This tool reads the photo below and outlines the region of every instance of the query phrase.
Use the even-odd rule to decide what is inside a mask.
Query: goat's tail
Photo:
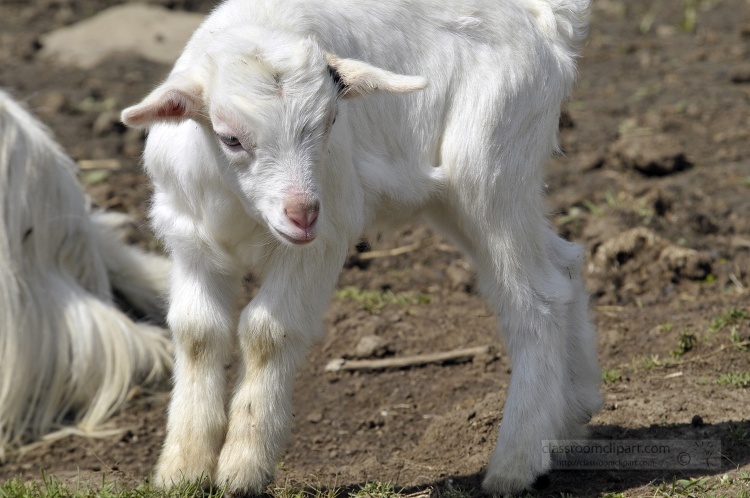
[[[121,407],[136,384],[166,380],[172,367],[171,346],[166,329],[136,322],[115,307],[112,296],[112,282],[131,305],[157,318],[164,316],[160,306],[169,264],[165,260],[122,245],[112,233],[113,215],[89,216],[83,194],[75,177],[75,165],[54,142],[43,125],[0,90],[0,462],[8,452],[58,431],[94,434],[111,415]]]
[[[151,322],[164,323],[171,261],[163,256],[141,250],[136,247],[124,244],[119,238],[117,230],[133,223],[132,217],[124,214],[99,210],[91,215],[96,231],[96,240],[104,260],[112,289],[140,314]]]
[[[543,31],[552,39],[563,44],[573,54],[577,54],[586,38],[588,31],[588,20],[591,0],[525,0],[527,7],[532,14]]]

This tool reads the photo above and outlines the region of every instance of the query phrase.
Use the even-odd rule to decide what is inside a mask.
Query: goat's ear
[[[330,73],[339,87],[343,98],[353,98],[376,93],[406,93],[424,89],[427,85],[427,80],[420,76],[410,76],[393,73],[370,65],[358,60],[340,58],[334,55],[326,53]]]
[[[161,85],[152,92],[141,102],[122,111],[121,118],[122,122],[129,126],[138,128],[147,127],[158,122],[177,122],[200,116],[203,106],[203,89],[198,83],[184,76],[178,74],[171,76]]]

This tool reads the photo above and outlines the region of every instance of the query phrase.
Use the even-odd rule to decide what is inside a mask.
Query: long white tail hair
[[[166,330],[146,323],[137,323],[113,305],[113,289],[136,309],[157,323],[163,319],[163,301],[170,268],[169,260],[123,244],[113,229],[122,222],[123,215],[112,213],[89,214],[85,198],[76,178],[76,166],[51,137],[48,130],[5,92],[0,91],[0,462],[11,451],[56,431],[92,434],[121,407],[134,384],[164,380],[172,370],[171,344]]]

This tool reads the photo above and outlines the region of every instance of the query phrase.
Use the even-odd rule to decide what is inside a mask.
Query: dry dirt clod
[[[686,157],[684,149],[676,139],[670,135],[664,134],[635,134],[622,135],[610,148],[610,153],[616,167],[627,170],[633,169],[646,176],[666,176],[692,168],[692,162]]]
[[[604,292],[612,286],[621,298],[626,295],[633,299],[652,287],[664,287],[678,282],[682,279],[695,280],[705,279],[710,273],[712,260],[710,254],[690,248],[678,246],[659,236],[648,228],[638,227],[624,232],[603,242],[595,250],[589,269],[594,281],[598,287],[597,291]]]
[[[681,277],[696,280],[704,279],[711,272],[711,259],[708,254],[691,249],[672,245],[666,245],[660,254],[659,260],[669,272],[673,273],[675,278]]]

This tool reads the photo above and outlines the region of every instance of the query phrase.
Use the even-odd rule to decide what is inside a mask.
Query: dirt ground
[[[745,0],[594,0],[590,38],[581,58],[579,83],[562,119],[561,142],[565,154],[550,159],[548,182],[550,219],[561,234],[586,246],[585,277],[599,334],[600,359],[604,373],[604,407],[592,420],[592,434],[598,439],[720,440],[722,467],[690,473],[670,470],[552,471],[539,496],[595,496],[617,492],[629,496],[653,496],[658,483],[701,476],[749,479],[750,463],[750,153],[750,4]],[[313,350],[297,381],[293,435],[275,483],[346,487],[372,480],[388,481],[409,489],[477,488],[493,446],[511,370],[493,318],[474,288],[474,276],[460,253],[421,224],[415,224],[384,235],[378,249],[418,244],[418,249],[365,261],[353,256],[340,277],[340,289],[391,290],[396,296],[411,295],[372,312],[342,295],[334,299],[326,316],[327,340]],[[169,68],[130,57],[115,57],[90,72],[58,67],[38,57],[40,35],[121,2],[114,0],[7,0],[0,3],[0,86],[10,89],[42,119],[76,160],[115,159],[119,167],[112,171],[86,170],[80,176],[96,206],[127,212],[143,222],[150,186],[138,167],[143,135],[123,128],[116,120],[120,109],[135,102],[165,76]],[[163,433],[167,393],[137,396],[111,423],[125,431],[115,438],[89,439],[69,437],[0,464],[0,478],[39,478],[42,470],[65,480],[110,478],[136,484],[148,476],[158,455]],[[401,356],[487,345],[498,351],[466,362],[357,373],[324,371],[328,361],[338,358]],[[157,0],[168,7],[208,13],[212,1]],[[361,339],[379,337],[371,349]]]

